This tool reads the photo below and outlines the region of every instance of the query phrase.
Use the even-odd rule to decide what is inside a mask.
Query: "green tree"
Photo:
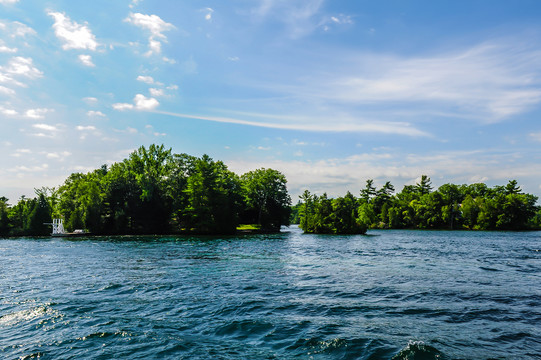
[[[506,186],[505,187],[505,193],[506,195],[517,194],[521,193],[521,188],[517,185],[517,181],[515,180],[510,180]]]
[[[358,223],[362,230],[360,231],[363,233],[372,225],[376,222],[377,216],[373,208],[372,204],[362,202],[358,209]]]
[[[464,199],[464,195],[462,194],[459,186],[452,184],[444,184],[438,188],[437,192],[441,194],[442,198],[441,215],[443,220],[447,225],[451,229],[460,228],[462,220],[460,209],[460,205]]]
[[[103,178],[107,171],[106,167],[103,167],[87,174],[75,173],[71,174],[60,188],[52,193],[52,205],[54,217],[60,217],[65,219],[65,228],[71,231],[77,229],[88,229],[92,232],[99,233],[102,229],[102,216],[104,199]]]
[[[461,210],[462,216],[464,220],[464,224],[468,229],[473,229],[477,227],[478,218],[480,211],[480,203],[482,198],[476,198],[474,199],[471,195],[467,195],[462,203]]]
[[[287,181],[284,175],[277,170],[261,168],[242,175],[241,180],[244,192],[245,202],[248,208],[247,212],[252,214],[251,219],[256,221],[263,229],[279,230],[282,225],[289,225],[289,220],[291,200],[286,187]]]
[[[422,175],[420,183],[415,184],[415,190],[421,195],[425,195],[430,193],[432,189],[431,181],[429,177],[426,175]]]
[[[373,179],[370,179],[366,180],[365,188],[360,190],[360,195],[361,199],[365,201],[367,203],[369,203],[373,197],[375,197],[377,193],[375,188],[373,184],[374,180]]]
[[[292,224],[300,224],[300,216],[299,214],[302,204],[299,200],[296,205],[291,206],[290,220],[289,223]]]
[[[132,210],[132,219],[138,232],[149,233],[162,233],[170,231],[168,226],[171,213],[171,200],[168,196],[168,181],[171,173],[173,158],[171,154],[171,149],[165,149],[164,145],[159,145],[151,144],[148,149],[142,146],[137,150],[131,153],[129,157],[126,161],[127,166],[127,170],[135,180],[136,189],[139,199],[138,203]]]
[[[52,222],[50,205],[48,201],[45,193],[37,191],[38,198],[32,200],[31,210],[28,216],[28,221],[26,225],[25,232],[30,235],[35,236],[41,236],[50,234],[51,232],[50,227],[46,224]]]
[[[496,228],[501,229],[517,230],[527,228],[528,221],[535,215],[538,209],[535,205],[538,197],[528,194],[521,194],[511,191],[505,198],[502,208],[502,212],[498,216],[496,224]]]
[[[10,226],[9,219],[8,215],[9,211],[8,199],[5,197],[0,197],[0,237],[4,237],[8,235],[9,235]]]
[[[228,170],[226,166],[221,161],[214,162],[207,154],[201,158],[196,160],[194,166],[194,172],[188,179],[185,191],[187,195],[188,205],[182,213],[181,224],[186,230],[193,231],[200,233],[234,233],[238,224],[238,215],[242,201],[241,196],[241,185],[238,176]]]
[[[326,193],[318,197],[314,196],[314,216],[313,222],[314,226],[313,231],[315,233],[321,233],[330,234],[335,232],[333,200],[328,198]]]
[[[315,212],[315,204],[317,197],[313,195],[306,189],[299,197],[302,204],[299,211],[299,215],[300,219],[299,226],[305,233],[310,233],[314,232],[315,226],[314,216]]]
[[[170,176],[169,175],[167,193],[172,202],[172,217],[171,222],[177,229],[181,229],[181,224],[182,214],[184,210],[188,205],[187,186],[189,177],[195,172],[195,164],[198,158],[187,154],[173,154]]]

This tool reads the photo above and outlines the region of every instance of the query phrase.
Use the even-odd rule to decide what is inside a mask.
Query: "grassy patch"
[[[237,230],[260,230],[261,228],[261,226],[257,224],[242,224],[237,227]]]

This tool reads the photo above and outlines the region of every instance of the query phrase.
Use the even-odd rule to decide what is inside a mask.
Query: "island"
[[[229,170],[222,161],[216,161],[207,155],[197,157],[186,154],[175,154],[164,146],[152,144],[148,148],[141,146],[122,161],[101,167],[88,173],[72,173],[59,188],[36,188],[36,198],[21,197],[13,207],[7,198],[0,196],[0,236],[42,236],[51,234],[51,226],[61,221],[64,233],[83,235],[212,234],[258,233],[279,232],[282,226],[296,223],[306,233],[335,234],[364,234],[370,229],[528,230],[541,228],[541,213],[536,196],[522,192],[516,180],[510,180],[507,185],[490,187],[482,183],[458,185],[447,183],[434,190],[430,178],[424,174],[416,185],[405,185],[400,193],[396,193],[393,185],[388,181],[378,189],[370,178],[357,196],[348,191],[345,196],[333,198],[304,191],[296,205],[292,206],[285,176],[278,170],[262,168],[238,175]]]

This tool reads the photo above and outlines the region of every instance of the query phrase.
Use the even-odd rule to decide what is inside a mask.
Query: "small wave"
[[[22,322],[26,322],[45,316],[58,316],[57,312],[53,310],[47,304],[42,306],[7,314],[0,317],[0,326],[10,326],[15,325]]]
[[[489,271],[498,272],[503,270],[501,270],[489,267],[480,266],[479,268],[482,270]]]
[[[90,340],[96,338],[106,338],[119,336],[122,337],[130,337],[134,336],[130,333],[125,331],[119,330],[120,331],[112,332],[98,332],[92,333],[86,336],[80,337],[76,339],[81,341]]]
[[[408,345],[392,358],[392,360],[448,360],[450,359],[435,348],[422,342],[417,342],[411,341]]]
[[[215,330],[215,334],[219,336],[232,337],[238,339],[244,339],[253,338],[257,336],[263,336],[274,330],[274,326],[270,323],[264,321],[250,320],[237,320],[220,326]]]
[[[286,349],[300,356],[306,355],[313,356],[323,355],[328,357],[346,359],[389,359],[393,353],[389,344],[385,343],[381,340],[357,338],[350,339],[340,338],[323,338],[318,337],[314,338],[309,338],[299,339],[293,344]]]
[[[37,352],[28,355],[22,356],[18,359],[23,360],[25,360],[38,359],[45,356],[45,354],[41,352]]]

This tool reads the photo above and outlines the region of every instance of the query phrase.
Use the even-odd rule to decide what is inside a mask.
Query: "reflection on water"
[[[313,359],[539,359],[541,348],[539,325],[541,321],[541,272],[540,233],[409,231],[372,231],[369,236],[340,236],[304,235],[293,227],[281,234],[232,237],[125,237],[70,239],[30,239],[0,240],[0,357],[8,359],[24,358],[147,359],[179,358],[194,359],[285,359],[290,358]]]

